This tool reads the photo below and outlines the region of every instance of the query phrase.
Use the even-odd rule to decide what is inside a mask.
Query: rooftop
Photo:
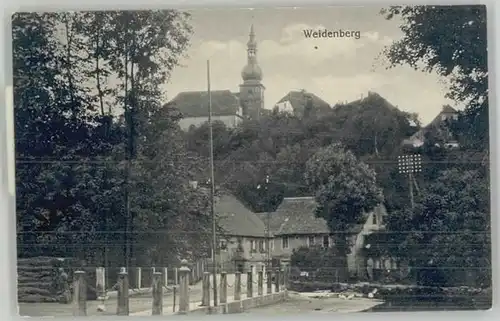
[[[215,210],[218,216],[220,226],[226,231],[226,235],[237,236],[241,236],[266,237],[266,227],[264,223],[255,213],[250,210],[233,195],[228,193],[224,193],[218,197],[215,206]]]
[[[321,218],[316,217],[315,212],[316,206],[316,202],[313,197],[293,197],[289,198],[284,198],[282,202],[275,212],[269,214],[270,217],[269,224],[271,232],[275,235],[310,234],[314,234],[329,233],[329,229],[325,220]],[[263,216],[260,217],[266,222],[267,222]]]
[[[207,91],[188,91],[179,93],[176,97],[169,102],[169,104],[174,106],[182,113],[183,117],[208,117],[208,107],[209,99]],[[216,90],[211,91],[212,111],[212,116],[218,116],[235,115],[239,112],[240,105],[238,97],[229,90]]]
[[[308,98],[312,99],[313,107],[317,110],[330,110],[331,108],[330,104],[325,101],[314,94],[303,90],[305,91],[291,91],[276,103],[276,105],[287,101],[290,103],[296,115],[303,115],[306,103]]]

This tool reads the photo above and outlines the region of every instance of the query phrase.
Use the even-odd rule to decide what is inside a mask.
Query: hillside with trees
[[[234,191],[253,209],[258,212],[272,210],[277,206],[282,197],[314,195],[314,191],[306,181],[304,175],[308,159],[320,149],[335,143],[340,143],[358,158],[367,163],[377,172],[377,181],[383,187],[388,203],[394,206],[403,206],[405,198],[400,198],[392,180],[397,180],[397,156],[400,152],[403,140],[417,131],[420,127],[411,125],[411,121],[415,116],[399,110],[382,97],[376,93],[370,93],[363,99],[342,105],[336,105],[324,117],[299,117],[286,113],[275,112],[257,122],[249,120],[245,121],[236,129],[227,128],[221,123],[214,123],[214,155],[216,166],[217,181],[227,188]],[[187,146],[191,153],[198,156],[208,164],[208,124],[189,131],[186,135]],[[206,180],[208,172],[200,171],[200,181]]]
[[[461,149],[449,151],[436,147],[430,142],[420,151],[424,156],[424,170],[419,183],[422,189],[414,207],[393,211],[388,226],[391,238],[388,251],[400,256],[411,253],[409,260],[413,265],[431,273],[424,273],[420,280],[423,284],[470,284],[480,286],[491,286],[491,222],[488,100],[488,80],[486,18],[486,6],[396,6],[385,9],[380,13],[388,19],[399,18],[402,22],[400,28],[404,35],[402,39],[386,48],[384,54],[388,59],[391,67],[406,64],[426,72],[436,72],[451,82],[447,97],[465,104],[466,108],[449,126],[458,139]]]

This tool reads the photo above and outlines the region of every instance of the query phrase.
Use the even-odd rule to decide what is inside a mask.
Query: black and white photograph
[[[159,316],[227,314],[284,315],[405,311],[486,310],[492,307],[492,266],[488,76],[487,13],[485,5],[401,6],[187,9],[95,11],[19,12],[12,15],[12,124],[15,134],[15,180],[18,313],[22,316],[39,317]]]

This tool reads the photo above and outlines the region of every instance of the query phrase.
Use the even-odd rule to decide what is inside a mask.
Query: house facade
[[[265,213],[254,213],[247,208],[233,195],[227,193],[217,198],[216,209],[220,226],[223,230],[219,238],[220,249],[217,257],[227,271],[232,268],[236,270],[245,271],[260,269],[272,260],[281,262],[281,264],[288,265],[294,250],[304,247],[320,246],[326,248],[335,247],[335,241],[334,236],[330,231],[325,220],[315,216],[316,203],[313,197],[303,197],[285,198],[275,212]],[[385,207],[381,204],[371,212],[364,215],[365,223],[354,227],[351,231],[351,250],[347,260],[350,275],[367,278],[367,268],[371,265],[382,266],[384,259],[369,251],[372,246],[370,236],[377,232],[385,230],[384,220],[387,214]]]
[[[270,240],[271,253],[273,258],[277,258],[286,264],[290,261],[293,251],[302,247],[320,246],[326,248],[335,246],[333,234],[329,230],[327,223],[324,219],[316,217],[315,212],[317,204],[313,197],[296,197],[292,198],[285,198],[275,212],[258,214],[261,219],[270,230],[272,237]],[[385,207],[381,204],[371,212],[364,215],[365,219],[365,223],[361,225],[354,227],[350,235],[351,251],[347,258],[349,273],[353,276],[362,275],[366,275],[366,265],[368,258],[365,254],[365,247],[367,246],[366,237],[375,232],[384,230],[384,219],[387,214]]]
[[[266,229],[264,224],[255,213],[251,211],[234,196],[229,193],[223,193],[216,199],[215,208],[219,225],[222,231],[219,235],[219,241],[218,260],[224,268],[228,271],[232,269],[241,271],[256,270],[260,268],[266,264],[268,255],[267,248],[267,238]]]

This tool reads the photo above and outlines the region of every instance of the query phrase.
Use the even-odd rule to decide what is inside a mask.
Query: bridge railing
[[[195,310],[206,309],[208,313],[213,309],[219,309],[223,313],[237,313],[249,308],[276,303],[284,300],[287,296],[288,276],[288,270],[250,271],[243,273],[239,272],[231,273],[222,272],[216,276],[216,284],[218,295],[217,299],[211,298],[214,288],[212,273],[206,271],[193,273],[194,266],[198,266],[198,271],[203,271],[199,264],[189,264],[184,259],[180,267],[175,270],[177,274],[177,283],[169,286],[168,268],[152,270],[152,281],[150,287],[141,295],[151,295],[153,300],[150,310],[130,312],[130,297],[134,295],[134,291],[130,287],[129,272],[123,267],[118,274],[117,282],[110,287],[103,284],[106,278],[102,274],[106,272],[101,268],[97,273],[97,282],[95,287],[89,283],[85,271],[75,271],[72,286],[72,294],[73,316],[87,316],[87,293],[89,287],[100,293],[99,300],[113,300],[103,289],[111,289],[116,291],[116,315],[161,315],[166,313],[185,314]],[[170,311],[164,311],[164,295],[173,292],[173,300]],[[201,274],[201,294],[193,292],[195,288],[189,284]],[[199,299],[194,299],[189,295],[200,295]],[[104,305],[99,308],[104,309]]]

